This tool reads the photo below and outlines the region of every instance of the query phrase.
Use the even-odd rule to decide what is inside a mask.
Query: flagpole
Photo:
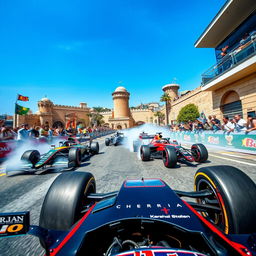
[[[18,93],[17,96],[15,104],[15,107],[14,118],[15,116],[14,121],[14,127],[12,128],[16,128],[17,126],[17,117],[16,110],[16,106],[18,99]]]

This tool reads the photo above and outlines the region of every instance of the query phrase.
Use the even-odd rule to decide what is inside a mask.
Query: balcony
[[[214,90],[219,88],[229,83],[242,78],[247,75],[248,75],[256,70],[256,37],[255,39],[250,40],[247,44],[234,50],[227,55],[217,64],[213,66],[204,73],[202,75],[202,90]]]

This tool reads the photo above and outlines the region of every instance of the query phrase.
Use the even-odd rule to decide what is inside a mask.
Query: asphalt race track
[[[87,161],[76,171],[88,171],[93,173],[96,179],[97,189],[98,192],[108,192],[118,190],[122,183],[127,177],[132,178],[161,178],[174,189],[191,191],[193,188],[193,178],[196,171],[199,167],[225,164],[232,165],[242,170],[252,178],[256,182],[256,156],[210,149],[209,154],[209,162],[197,166],[189,166],[182,164],[175,169],[169,169],[165,168],[161,160],[155,160],[148,162],[143,162],[138,159],[137,153],[133,153],[121,146],[113,147],[115,146],[105,147],[103,138],[98,139],[100,145],[100,154],[92,157]],[[42,175],[21,175],[10,177],[6,177],[5,173],[0,173],[0,212],[21,211],[30,211],[31,215],[31,224],[38,224],[40,209],[45,195],[50,185],[59,174],[57,173],[50,173]],[[44,255],[37,238],[30,236],[21,236],[23,237],[5,238],[0,239],[0,256],[27,256]]]

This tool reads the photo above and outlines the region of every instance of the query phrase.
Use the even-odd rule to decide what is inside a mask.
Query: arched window
[[[228,116],[229,118],[233,118],[235,114],[236,115],[238,114],[242,115],[242,106],[240,98],[237,92],[233,91],[227,91],[223,96],[221,100],[221,105],[220,107],[222,112],[224,116]]]

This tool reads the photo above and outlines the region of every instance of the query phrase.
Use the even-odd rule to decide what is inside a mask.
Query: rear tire
[[[107,138],[105,140],[105,145],[108,146],[109,146],[110,142],[110,140],[111,139]]]
[[[163,162],[165,166],[165,167],[170,168],[174,168],[177,164],[177,154],[175,148],[166,146],[165,149],[164,149],[162,154]]]
[[[256,185],[247,175],[240,170],[234,167],[224,165],[222,166],[214,166],[201,168],[196,172],[195,179],[195,190],[198,191],[208,189],[213,192],[212,196],[202,199],[198,199],[198,203],[217,206],[221,209],[220,214],[203,212],[202,215],[208,220],[222,230],[226,234],[248,234],[256,232],[256,220],[255,216],[256,208]]]
[[[91,202],[87,197],[89,193],[96,193],[96,187],[95,180],[92,174],[87,172],[73,172],[71,173],[63,173],[56,178],[50,187],[45,197],[41,210],[39,224],[41,227],[52,230],[69,230],[71,226],[83,216],[81,212],[84,206],[89,206]]]
[[[80,148],[72,148],[69,150],[68,157],[68,167],[77,167],[81,165],[81,161],[82,155],[81,157],[81,152]]]
[[[151,157],[151,154],[149,146],[145,145],[142,145],[140,149],[140,154],[142,162],[143,161],[149,161]]]
[[[191,152],[196,162],[202,163],[203,162],[207,161],[208,157],[208,151],[204,145],[200,143],[198,144],[193,144],[191,147]]]
[[[99,153],[99,143],[97,142],[92,142],[90,146],[90,152],[94,155]]]
[[[32,163],[33,166],[38,162],[40,158],[40,154],[38,150],[29,150],[25,151],[21,157],[21,158],[22,161],[26,161]]]

